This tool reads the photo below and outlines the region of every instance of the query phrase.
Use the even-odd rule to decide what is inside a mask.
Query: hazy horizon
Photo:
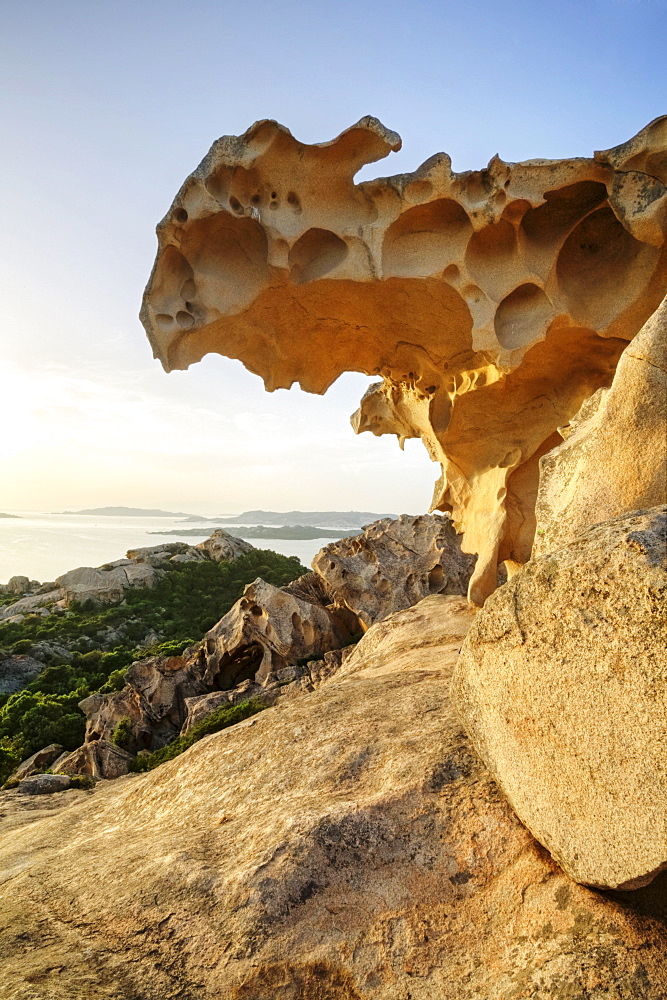
[[[0,6],[0,79],[5,156],[0,168],[6,198],[2,260],[0,404],[2,415],[0,510],[53,510],[118,505],[172,509],[225,517],[250,508],[426,511],[438,473],[419,441],[408,441],[402,454],[394,437],[355,436],[348,423],[370,378],[346,373],[322,398],[294,390],[266,395],[260,380],[234,361],[211,355],[188,371],[166,375],[154,360],[137,315],[156,249],[154,230],[182,182],[221,134],[241,134],[256,118],[277,118],[303,142],[327,141],[365,114],[373,114],[404,137],[403,150],[361,172],[363,178],[411,170],[440,149],[452,155],[455,170],[483,167],[496,152],[506,160],[582,156],[619,144],[667,109],[667,75],[664,71],[667,11],[664,0],[477,3],[431,2],[306,3],[289,0],[279,9],[264,0],[252,0],[241,11],[225,2],[102,2],[25,0]]]

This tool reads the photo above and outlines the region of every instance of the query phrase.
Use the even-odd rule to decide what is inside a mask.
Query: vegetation
[[[11,695],[0,695],[0,783],[25,758],[53,741],[70,750],[82,745],[86,723],[77,703],[94,692],[107,693],[122,689],[127,668],[134,660],[151,655],[177,655],[204,635],[230,608],[241,595],[245,586],[259,576],[275,586],[282,586],[307,571],[296,557],[287,557],[268,550],[254,550],[234,561],[217,563],[207,561],[172,565],[155,588],[127,590],[123,602],[105,607],[74,605],[67,611],[56,612],[48,616],[28,615],[20,623],[0,623],[0,657],[27,654],[44,661],[45,669],[23,690]]]
[[[150,770],[178,756],[199,740],[205,736],[222,730],[256,714],[268,707],[264,702],[256,698],[232,706],[227,705],[220,708],[207,716],[184,736],[178,737],[164,747],[150,754],[141,754],[134,758],[130,765],[130,771],[141,772]]]

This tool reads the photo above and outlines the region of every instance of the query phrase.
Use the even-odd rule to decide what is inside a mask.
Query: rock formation
[[[339,603],[351,609],[367,627],[395,612],[411,606],[430,594],[465,594],[475,559],[461,552],[460,541],[448,517],[422,515],[417,517],[402,515],[396,520],[384,519],[367,526],[362,534],[330,543],[320,550],[313,559],[312,565]]]
[[[622,355],[611,388],[598,390],[573,420],[569,435],[563,443],[541,459],[539,488],[536,507],[537,527],[533,555],[544,554],[560,547],[578,536],[589,526],[628,512],[667,503],[667,302],[666,298]]]
[[[164,1000],[170,998],[249,1000],[502,1000],[573,998],[632,1000],[663,997],[667,978],[667,937],[659,901],[642,890],[633,899],[608,897],[570,882],[518,821],[471,750],[447,699],[453,657],[472,617],[462,598],[434,596],[370,629],[359,646],[356,669],[306,697],[287,702],[202,741],[157,771],[98,785],[94,793],[68,791],[44,799],[5,791],[0,826],[0,865],[3,875],[3,916],[0,929],[4,998],[18,1000],[39,996],[55,1000]],[[365,670],[362,647],[367,647],[372,660]]]
[[[665,685],[667,638],[667,506],[620,517],[593,527],[565,548],[531,561],[489,599],[472,626],[457,663],[454,689],[456,704],[465,729],[521,819],[574,880],[596,886],[632,888],[649,882],[667,863],[667,760],[664,749],[667,730],[667,691]]]
[[[142,318],[155,352],[167,370],[185,368],[212,351],[240,360],[272,390],[298,382],[306,391],[323,393],[344,370],[380,376],[382,380],[368,391],[354,420],[355,430],[422,438],[432,459],[443,466],[431,508],[451,512],[465,551],[479,554],[470,586],[470,598],[479,605],[496,585],[498,560],[513,570],[529,558],[533,542],[539,458],[562,441],[558,429],[568,423],[588,397],[611,382],[619,356],[663,298],[667,284],[667,254],[663,243],[667,221],[667,118],[658,118],[627,143],[587,158],[507,164],[495,156],[485,169],[455,174],[446,154],[436,154],[413,173],[354,184],[355,172],[400,147],[400,137],[373,118],[365,118],[331,142],[305,146],[274,121],[259,121],[240,137],[221,137],[185,182],[158,230],[159,252],[145,295]]]

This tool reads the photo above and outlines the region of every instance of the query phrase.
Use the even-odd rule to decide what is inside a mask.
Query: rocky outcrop
[[[9,655],[0,660],[0,694],[11,694],[21,690],[29,683],[34,680],[44,667],[44,663],[30,656],[24,655]]]
[[[58,744],[50,744],[50,745],[35,753],[21,763],[17,769],[11,774],[10,778],[14,780],[21,780],[47,768],[63,754],[63,747]]]
[[[431,508],[451,512],[465,550],[479,556],[470,585],[471,599],[480,605],[496,585],[498,561],[514,569],[529,558],[534,537],[539,458],[562,441],[558,432],[597,389],[610,384],[620,353],[663,299],[667,285],[667,227],[666,117],[654,120],[631,141],[588,158],[505,163],[496,156],[481,170],[455,173],[445,153],[435,154],[413,173],[354,183],[357,170],[401,147],[399,136],[368,116],[330,142],[307,146],[274,121],[258,121],[243,135],[221,137],[184,184],[158,229],[159,253],[143,300],[142,319],[155,353],[167,371],[186,368],[212,351],[240,360],[272,390],[298,382],[304,390],[322,394],[345,370],[380,376],[382,381],[366,395],[354,420],[355,430],[420,438],[442,469]]]
[[[567,440],[540,461],[540,482],[536,507],[537,523],[534,556],[550,552],[577,537],[590,525],[636,510],[667,503],[667,303],[666,299],[622,354],[611,388],[599,390],[584,406],[572,423]]]
[[[383,519],[366,526],[362,534],[330,543],[318,552],[312,562],[313,568],[339,603],[349,607],[367,627],[395,612],[411,606],[430,594],[464,594],[474,565],[474,558],[461,552],[460,541],[448,517],[422,515],[416,517],[402,514],[397,520]]]
[[[457,707],[465,728],[520,818],[575,881],[596,886],[632,888],[649,882],[667,863],[667,768],[665,758],[665,734],[667,730],[667,691],[665,687],[667,636],[667,506],[613,519],[592,528],[569,546],[528,563],[506,586],[494,594],[477,617],[464,644],[457,668],[454,690]]]
[[[251,543],[230,534],[222,529],[216,529],[209,538],[193,547],[215,562],[226,560],[233,560],[255,549]]]
[[[328,651],[338,649],[353,640],[360,629],[359,620],[345,609],[328,608],[299,594],[294,584],[280,590],[259,578],[245,588],[243,596],[215,627],[207,633],[200,655],[203,681],[208,688],[228,689],[247,679],[262,683],[277,675],[278,671],[303,659],[319,659]]]
[[[36,613],[49,614],[53,609],[63,599],[63,594],[58,588],[44,594],[28,595],[0,608],[0,620],[17,620],[27,615]]]
[[[127,747],[133,751],[158,749],[178,736],[187,713],[186,698],[205,693],[206,688],[201,681],[201,672],[196,662],[189,662],[182,656],[154,656],[133,663],[126,673],[126,686],[119,692],[107,695],[95,694],[80,702],[79,706],[86,716],[86,741],[110,740],[120,723],[127,719],[128,733]]]
[[[471,616],[461,598],[434,596],[369,630],[360,644],[372,647],[373,665],[336,678],[308,697],[284,702],[234,727],[200,741],[182,756],[150,773],[99,785],[94,793],[63,793],[63,808],[21,827],[15,811],[32,799],[7,791],[8,834],[0,835],[0,865],[4,874],[2,927],[3,987],[11,1000],[37,992],[50,999],[160,1000],[178,996],[235,1000],[432,1000],[546,1000],[587,995],[592,1000],[642,1000],[662,997],[667,979],[667,936],[658,899],[645,894],[613,899],[570,882],[518,821],[470,749],[447,697],[454,648],[462,641]]]
[[[99,779],[114,779],[128,773],[131,755],[121,748],[104,739],[99,739],[87,743],[64,758],[59,758],[57,762],[58,776],[65,775],[87,775]]]
[[[91,601],[102,604],[119,602],[128,588],[152,587],[163,577],[163,571],[155,568],[147,563],[133,563],[128,560],[125,565],[117,565],[110,569],[102,569],[83,567],[72,570],[56,579],[56,583],[60,589],[67,603]]]

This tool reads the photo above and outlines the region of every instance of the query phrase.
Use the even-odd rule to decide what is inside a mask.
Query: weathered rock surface
[[[51,744],[32,755],[20,764],[16,770],[12,773],[11,778],[20,780],[29,776],[36,772],[47,768],[63,754],[63,747],[58,744]]]
[[[460,541],[448,517],[423,515],[415,517],[402,514],[397,520],[383,519],[365,527],[362,534],[332,542],[319,551],[313,559],[312,566],[338,601],[353,610],[367,627],[388,615],[411,606],[430,594],[465,594],[475,558],[462,553]]]
[[[539,458],[561,441],[559,431],[597,389],[610,384],[620,353],[659,304],[667,288],[667,220],[666,117],[654,120],[631,141],[588,158],[505,163],[496,156],[483,170],[455,173],[445,153],[434,155],[413,173],[354,183],[357,170],[401,147],[399,136],[368,116],[330,142],[307,146],[274,121],[258,121],[243,136],[222,136],[185,182],[158,230],[159,252],[144,298],[142,318],[155,353],[167,371],[190,366],[212,351],[240,360],[272,390],[298,382],[304,390],[322,394],[344,370],[381,376],[381,384],[364,397],[354,429],[420,438],[443,472],[434,492],[433,508],[451,512],[465,550],[479,555],[470,586],[471,599],[480,604],[496,586],[498,561],[518,565],[528,560],[533,542]]]
[[[663,901],[637,893],[632,905],[571,883],[517,820],[470,749],[447,699],[453,652],[468,627],[470,612],[460,599],[435,596],[373,629],[361,641],[372,649],[373,665],[334,680],[306,698],[285,702],[231,729],[202,740],[182,756],[151,773],[100,784],[88,797],[22,828],[10,795],[9,833],[0,836],[0,862],[4,882],[0,939],[6,1000],[90,1000],[195,1000],[405,1000],[553,1000],[557,997],[597,1000],[663,1000],[667,994],[667,930],[656,914],[667,912]],[[385,661],[376,628],[390,645]]]
[[[131,737],[127,748],[133,751],[158,749],[178,736],[187,713],[186,698],[205,693],[206,689],[201,680],[201,671],[196,662],[188,661],[182,656],[154,656],[133,663],[126,673],[126,685],[121,691],[106,695],[94,694],[80,702],[79,706],[87,717],[86,741],[109,740],[121,720],[128,719]]]
[[[200,551],[215,562],[226,560],[233,560],[255,549],[251,543],[230,534],[222,529],[216,529],[209,538],[195,546],[195,550]]]
[[[70,782],[69,776],[62,774],[45,774],[34,774],[24,778],[19,782],[18,789],[20,793],[37,795],[46,794],[50,794],[63,791],[69,788]]]
[[[0,660],[0,694],[12,694],[22,689],[36,677],[44,667],[44,663],[26,655],[12,655]]]
[[[229,689],[247,678],[261,684],[280,670],[305,658],[320,658],[328,651],[340,648],[351,641],[360,628],[358,619],[346,609],[327,608],[300,593],[294,584],[279,589],[259,578],[245,588],[243,596],[223,618],[207,633],[201,653],[202,679],[207,688]]]
[[[198,561],[206,557],[204,553],[200,552],[197,548],[184,543],[175,542],[128,550],[127,555],[128,560],[146,563],[155,567],[162,567],[167,563],[173,561]]]
[[[608,390],[600,389],[576,417],[574,430],[561,445],[542,458],[540,464],[540,482],[536,507],[537,529],[533,555],[553,551],[577,537],[590,525],[636,510],[667,503],[667,302],[666,298],[621,356],[612,385]]]
[[[87,775],[100,779],[112,779],[117,778],[128,773],[131,755],[122,749],[103,739],[99,739],[87,743],[71,753],[65,759],[59,758],[57,762],[58,768],[58,776],[80,774]]]
[[[36,594],[23,597],[12,603],[0,608],[0,620],[5,620],[13,618],[20,615],[23,616],[34,613],[52,606],[61,600],[62,596],[61,591],[57,589],[45,594]]]
[[[522,820],[576,881],[602,887],[632,888],[650,881],[667,863],[667,684],[667,506],[623,516],[596,526],[567,547],[528,563],[507,585],[493,595],[472,626],[457,664],[454,694],[461,719],[478,750]]]
[[[132,587],[151,587],[162,578],[164,571],[155,568],[147,563],[129,563],[125,565],[118,565],[109,570],[86,567],[81,567],[70,571],[57,578],[56,583],[62,592],[67,602],[77,601],[82,603],[89,600],[99,603],[113,603],[121,600],[125,591]]]
[[[2,593],[21,595],[24,594],[30,587],[30,581],[28,577],[21,575],[15,575],[9,579],[8,583],[2,586]]]

